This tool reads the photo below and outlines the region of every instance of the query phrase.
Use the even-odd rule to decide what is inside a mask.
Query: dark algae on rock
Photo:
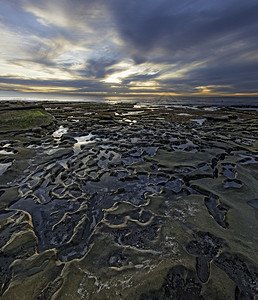
[[[167,108],[137,107],[132,104],[46,103],[30,104],[5,102],[0,106],[0,294],[3,299],[186,299],[254,299],[257,295],[257,232],[258,124],[257,111],[226,108],[218,109],[215,114],[200,107],[194,110],[175,107]]]

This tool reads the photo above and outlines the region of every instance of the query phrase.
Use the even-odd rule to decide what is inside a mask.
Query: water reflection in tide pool
[[[7,155],[14,154],[14,152],[12,151],[1,150],[0,153],[0,155]]]
[[[81,150],[81,146],[86,145],[90,143],[96,142],[92,139],[96,136],[90,133],[88,135],[84,136],[77,137],[73,138],[78,142],[75,143],[73,147],[74,153],[74,154],[78,154]]]
[[[206,120],[206,118],[203,118],[199,119],[191,119],[191,121],[196,122],[200,125],[202,125]]]
[[[9,163],[0,163],[0,176],[6,172],[8,168],[12,165],[12,162],[7,162]]]
[[[68,132],[68,128],[62,126],[62,125],[51,135],[55,138],[61,138],[62,136],[63,135],[67,133]]]

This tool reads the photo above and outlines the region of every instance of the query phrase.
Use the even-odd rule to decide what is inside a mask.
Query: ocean
[[[123,97],[122,96],[116,97],[112,96],[108,97],[81,97],[71,96],[67,97],[59,96],[37,96],[33,95],[31,96],[21,97],[13,96],[15,97],[0,96],[0,101],[26,101],[30,102],[47,101],[52,101],[69,103],[74,102],[83,102],[104,103],[108,103],[112,104],[119,103],[134,103],[140,106],[192,106],[190,107],[199,106],[213,106],[224,107],[233,106],[252,108],[258,108],[258,97],[186,97],[164,96],[157,96],[141,97],[143,96]]]

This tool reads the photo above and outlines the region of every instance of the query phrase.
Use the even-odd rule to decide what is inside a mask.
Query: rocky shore
[[[258,252],[257,224],[258,212],[258,112],[250,110],[227,108],[141,107],[133,104],[43,103],[1,102],[0,107],[0,296],[4,299],[219,299],[252,299],[257,296]]]

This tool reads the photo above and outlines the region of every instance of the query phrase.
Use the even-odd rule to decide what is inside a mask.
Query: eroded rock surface
[[[8,134],[3,132],[0,136],[0,292],[4,299],[220,299],[251,299],[256,296],[257,278],[257,210],[258,146],[257,142],[258,120],[256,112],[225,109],[209,115],[206,110],[167,109],[135,108],[131,105],[100,105],[78,104],[64,105],[49,103],[43,106],[53,122],[25,130],[9,129]],[[203,122],[192,121],[204,118]]]

